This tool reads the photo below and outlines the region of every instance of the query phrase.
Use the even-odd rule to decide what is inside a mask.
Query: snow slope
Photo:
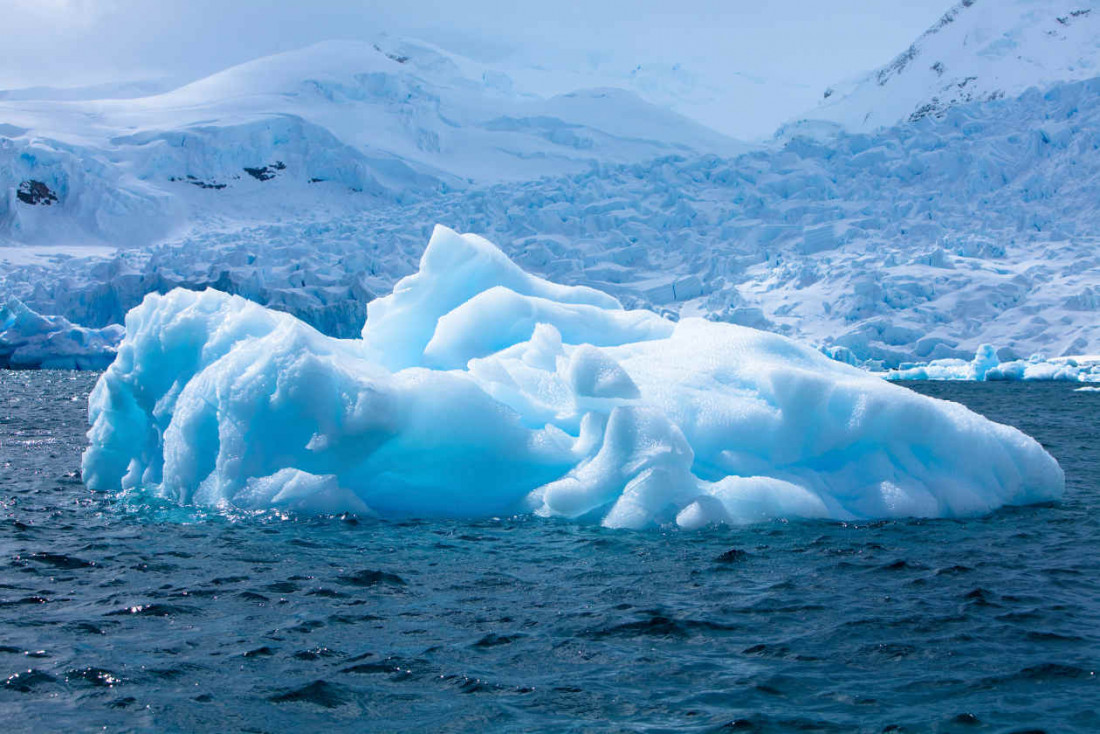
[[[0,236],[17,242],[147,244],[205,216],[271,218],[276,215],[324,208],[340,212],[376,205],[370,198],[400,201],[467,186],[584,170],[593,166],[636,161],[672,153],[730,153],[744,147],[696,123],[645,102],[630,92],[612,89],[582,90],[549,98],[518,92],[504,74],[417,41],[391,41],[389,47],[357,42],[328,42],[240,65],[167,93],[130,99],[70,100],[0,97],[0,229]],[[42,190],[42,197],[20,197],[30,186]]]
[[[117,322],[148,293],[213,287],[292,314],[331,336],[355,337],[371,300],[414,271],[434,221],[491,237],[528,270],[561,282],[598,287],[632,307],[759,327],[805,340],[843,361],[879,369],[905,369],[937,359],[972,360],[983,344],[993,344],[1001,361],[1100,353],[1100,80],[1057,82],[1090,74],[1096,14],[1056,3],[977,1],[955,7],[905,58],[866,89],[869,109],[905,109],[928,96],[917,61],[932,53],[953,60],[943,73],[976,77],[967,87],[989,91],[888,126],[854,130],[820,119],[787,125],[768,146],[716,155],[729,142],[614,89],[545,98],[526,93],[500,71],[417,42],[393,41],[385,46],[331,43],[246,64],[167,94],[134,100],[1,103],[0,177],[12,186],[0,206],[0,229],[25,242],[71,243],[93,235],[115,245],[159,241],[157,246],[101,258],[14,262],[0,269],[0,289],[38,310],[95,328]],[[1020,53],[994,53],[1007,38]]]
[[[178,290],[149,298],[127,316],[127,338],[90,397],[90,445],[84,456],[83,478],[91,489],[129,491],[134,502],[157,497],[178,503],[241,510],[375,513],[388,517],[485,517],[531,510],[541,515],[596,520],[611,528],[644,528],[673,522],[685,528],[777,518],[859,518],[974,515],[1000,506],[1053,500],[1064,492],[1064,473],[1038,443],[1013,428],[993,423],[956,404],[930,399],[835,361],[778,335],[693,318],[674,323],[648,311],[625,311],[613,297],[590,288],[556,284],[528,275],[485,239],[437,227],[415,273],[370,305],[362,340],[332,340],[293,318],[223,293]]]
[[[1100,76],[1100,4],[1094,0],[962,0],[894,60],[851,85],[840,85],[827,91],[823,103],[805,117],[837,122],[854,131],[867,131],[927,116],[942,116],[949,107],[962,103],[1016,97],[1033,86],[1043,90],[1055,84],[1089,79]]]

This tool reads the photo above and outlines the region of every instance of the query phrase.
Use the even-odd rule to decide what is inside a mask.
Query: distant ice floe
[[[648,311],[624,310],[613,297],[592,288],[558,285],[527,274],[485,239],[438,227],[414,274],[398,282],[391,295],[371,302],[361,340],[329,338],[293,317],[214,290],[151,295],[126,317],[126,338],[90,397],[90,443],[83,460],[83,477],[90,488],[223,509],[352,512],[390,517],[486,517],[529,511],[548,517],[577,518],[623,529],[674,523],[684,528],[782,518],[956,517],[1061,497],[1064,472],[1037,442],[1012,427],[995,424],[959,405],[922,396],[774,334],[692,317],[674,323]]]
[[[1088,355],[1048,358],[1041,355],[1033,355],[1029,360],[1013,360],[1002,362],[998,359],[996,349],[990,345],[983,345],[978,350],[973,360],[949,359],[934,360],[926,364],[887,371],[885,375],[888,380],[1001,381],[1043,381],[1100,382],[1100,355]]]
[[[97,330],[74,325],[62,317],[40,315],[17,299],[0,302],[0,368],[23,369],[53,368],[60,369],[103,370],[115,358],[115,351],[124,334],[123,326],[112,325]]]

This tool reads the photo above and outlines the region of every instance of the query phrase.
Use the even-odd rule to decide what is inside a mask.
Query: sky
[[[752,140],[770,134],[778,125],[815,105],[826,87],[887,63],[949,8],[951,0],[558,0],[307,0],[2,0],[4,22],[0,27],[0,89],[40,86],[68,87],[156,79],[186,82],[252,59],[330,39],[374,39],[383,34],[421,38],[453,51],[518,72],[535,67],[562,73],[541,76],[562,85],[620,84],[730,135]],[[570,91],[546,87],[545,93]]]

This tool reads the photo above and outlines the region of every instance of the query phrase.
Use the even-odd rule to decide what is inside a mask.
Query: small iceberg
[[[112,325],[99,329],[78,326],[59,316],[44,316],[31,309],[15,297],[0,303],[0,369],[52,369],[103,370],[114,360],[117,347],[123,336],[123,326]]]
[[[90,445],[83,458],[83,477],[90,488],[228,509],[374,514],[383,517],[486,517],[522,512],[592,521],[621,529],[674,523],[684,528],[785,518],[959,517],[1061,497],[1064,473],[1038,443],[1014,428],[994,423],[959,405],[925,397],[775,334],[690,317],[674,323],[648,311],[625,310],[613,297],[590,288],[562,286],[528,275],[485,239],[437,226],[416,273],[398,282],[392,294],[371,302],[361,340],[332,339],[286,314],[213,290],[150,295],[126,317],[126,338],[90,396]]]
[[[884,375],[890,381],[1049,381],[1072,382],[1100,382],[1100,357],[1093,355],[1069,356],[1048,358],[1040,354],[1034,355],[1027,360],[1011,360],[1003,362],[998,358],[996,349],[992,345],[986,344],[979,347],[973,359],[969,361],[958,359],[941,359],[922,364],[887,371]]]

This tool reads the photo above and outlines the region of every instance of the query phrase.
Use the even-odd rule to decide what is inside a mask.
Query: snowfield
[[[306,212],[325,205],[344,210],[376,206],[379,201],[404,201],[468,186],[579,171],[597,164],[632,162],[675,153],[740,151],[747,147],[621,89],[587,89],[546,98],[513,89],[510,80],[474,62],[417,41],[393,41],[390,48],[363,42],[331,41],[237,66],[170,92],[135,99],[53,100],[0,99],[0,184],[12,194],[0,200],[0,238],[43,244],[66,240],[72,243],[148,244],[171,235],[199,215],[224,214],[269,219],[277,212]]]
[[[1058,498],[1064,490],[1063,472],[1039,444],[1013,428],[991,422],[956,404],[930,399],[843,364],[781,336],[693,317],[674,322],[647,311],[624,310],[613,297],[591,288],[559,285],[527,274],[486,240],[437,227],[415,273],[399,281],[391,294],[371,302],[361,340],[329,338],[293,317],[217,291],[177,291],[151,296],[129,314],[119,356],[100,379],[90,399],[91,444],[84,457],[83,478],[91,489],[127,491],[136,502],[154,498],[226,509],[372,513],[387,517],[483,517],[529,510],[544,516],[586,519],[621,529],[672,523],[687,528],[776,518],[954,517]]]

